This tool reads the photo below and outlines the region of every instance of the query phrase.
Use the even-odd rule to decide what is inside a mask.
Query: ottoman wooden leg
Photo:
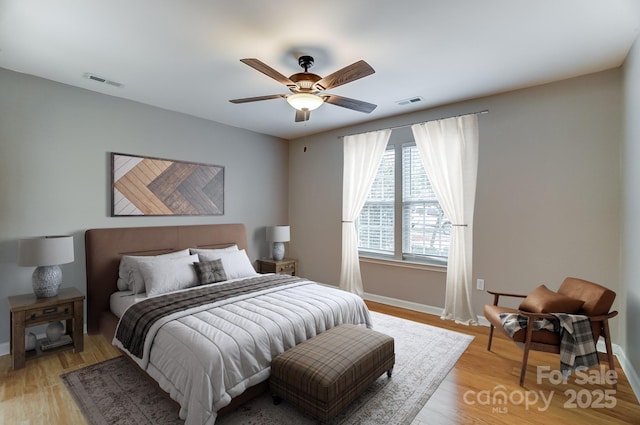
[[[393,367],[392,367],[387,371],[387,375],[389,379],[390,378],[392,377]]]

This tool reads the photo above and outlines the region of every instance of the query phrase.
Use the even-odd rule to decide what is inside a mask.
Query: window
[[[356,225],[359,242],[359,250],[386,255],[394,255],[394,221],[395,195],[395,149],[386,149],[369,194],[357,221]]]
[[[357,221],[360,254],[366,256],[374,256],[441,265],[446,265],[450,241],[450,231],[451,223],[446,218],[433,190],[423,166],[416,145],[413,142],[390,144],[385,152],[368,197]]]

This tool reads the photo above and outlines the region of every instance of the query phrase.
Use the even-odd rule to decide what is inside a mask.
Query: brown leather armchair
[[[585,315],[590,318],[595,342],[602,336],[606,347],[606,353],[598,352],[598,360],[608,362],[609,369],[615,370],[608,320],[618,315],[617,311],[608,312],[616,298],[616,293],[598,284],[576,278],[568,277],[564,281],[556,293],[577,300],[585,301],[577,312],[561,311],[544,311],[534,313],[506,307],[498,306],[500,297],[516,297],[529,300],[532,296],[494,292],[487,291],[494,296],[493,305],[484,305],[484,316],[491,324],[487,350],[491,350],[494,328],[498,328],[524,350],[519,384],[523,387],[527,365],[529,351],[534,350],[555,353],[560,353],[560,337],[558,333],[547,330],[533,330],[533,322],[540,318],[553,318],[549,313],[558,313],[565,312]],[[505,330],[500,317],[500,313],[517,313],[527,318],[527,325],[525,329],[520,329],[511,338]]]

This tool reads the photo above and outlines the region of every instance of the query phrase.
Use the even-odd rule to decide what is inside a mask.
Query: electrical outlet
[[[485,287],[484,283],[485,285],[484,279],[477,279],[477,290],[479,290],[484,291]]]

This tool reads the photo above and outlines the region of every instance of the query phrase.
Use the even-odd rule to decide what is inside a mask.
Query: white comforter
[[[354,294],[311,282],[303,281],[226,300],[171,315],[153,325],[145,342],[143,359],[130,356],[157,381],[180,405],[180,416],[189,425],[214,424],[218,410],[230,403],[231,399],[250,387],[268,379],[272,358],[299,343],[337,325],[347,323],[371,326],[369,311],[361,298]],[[128,353],[118,340],[114,338],[114,344]]]

